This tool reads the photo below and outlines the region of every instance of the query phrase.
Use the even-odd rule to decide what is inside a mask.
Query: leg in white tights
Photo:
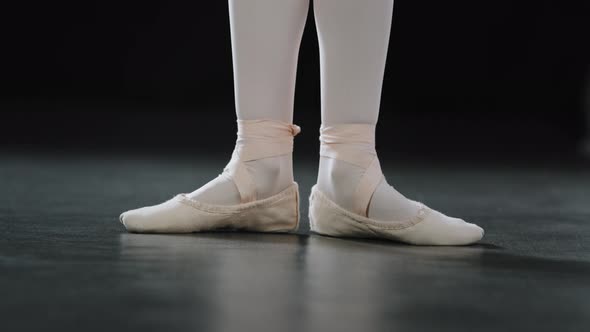
[[[322,114],[322,126],[325,134],[324,141],[337,141],[336,148],[344,147],[346,155],[367,158],[366,162],[354,163],[345,161],[329,147],[321,154],[317,188],[332,201],[347,210],[355,211],[358,200],[355,190],[370,163],[371,157],[376,155],[372,139],[379,112],[381,92],[391,26],[393,7],[393,0],[373,0],[369,1],[347,0],[314,0],[314,11],[320,47]],[[375,183],[376,188],[369,199],[365,217],[381,221],[410,220],[420,213],[422,205],[405,197],[391,186],[383,178]],[[345,135],[339,138],[331,135],[340,132],[349,132],[352,128],[357,128],[366,134],[351,140],[352,135]],[[341,144],[348,140],[348,145]]]
[[[271,232],[295,231],[299,220],[297,184],[293,182],[292,157],[293,137],[299,132],[299,128],[292,124],[293,103],[298,50],[309,7],[309,0],[229,0],[236,109],[238,120],[238,136],[232,158],[221,174],[200,188],[189,194],[180,194],[165,202],[121,213],[120,220],[130,232],[196,232],[226,228]]]
[[[321,52],[322,125],[357,123],[376,125],[378,119],[383,78],[391,25],[393,6],[393,0],[374,0],[363,2],[352,0],[315,0],[314,5],[315,16]],[[318,187],[344,207],[353,207],[353,190],[364,172],[362,168],[331,158],[321,157],[318,181]],[[369,217],[388,221],[393,217],[404,219],[417,213],[417,205],[409,201],[392,187],[383,181],[372,198],[369,210]]]
[[[300,43],[309,7],[309,0],[229,0],[229,7],[234,75],[234,85],[237,117],[241,120],[273,119],[288,123],[292,123],[297,61]],[[256,184],[259,198],[264,198],[274,195],[289,186],[293,181],[292,156],[290,154],[245,162]],[[188,195],[192,198],[204,202],[228,205],[240,203],[240,196],[233,182],[226,177],[220,176]]]

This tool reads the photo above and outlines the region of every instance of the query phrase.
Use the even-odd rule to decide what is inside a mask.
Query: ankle
[[[329,198],[339,205],[345,208],[351,208],[354,204],[354,195],[356,187],[365,170],[358,166],[339,160],[321,156],[320,160],[317,184],[317,189],[323,192]]]
[[[263,199],[279,193],[291,185],[294,180],[292,162],[292,154],[272,157],[251,161],[244,162],[256,186],[257,196],[258,199]]]
[[[299,133],[300,128],[293,124],[274,120],[262,119],[260,120],[238,120],[238,133],[235,147],[229,162],[219,176],[190,194],[189,197],[200,201],[215,204],[220,201],[224,205],[231,205],[251,202],[269,197],[286,189],[293,183],[292,156],[293,137]]]

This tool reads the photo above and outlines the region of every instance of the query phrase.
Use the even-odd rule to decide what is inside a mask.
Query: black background
[[[235,136],[231,51],[227,1],[146,1],[13,2],[2,5],[1,103],[3,115],[0,127],[0,139],[3,146],[23,151],[50,147],[118,151],[145,151],[159,153],[163,151],[230,152]],[[589,61],[588,34],[590,30],[587,1],[543,1],[521,0],[472,1],[396,0],[378,131],[378,145],[387,147],[385,154],[506,157],[543,155],[559,158],[572,152],[585,135],[588,92]],[[299,146],[316,146],[320,117],[318,48],[311,7],[299,59],[294,121],[303,127]],[[216,135],[215,143],[208,138]]]

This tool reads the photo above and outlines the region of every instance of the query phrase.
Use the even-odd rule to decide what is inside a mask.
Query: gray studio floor
[[[417,247],[378,241],[327,238],[308,233],[306,198],[315,179],[315,162],[301,162],[296,165],[296,176],[302,190],[302,227],[298,235],[219,233],[184,235],[151,235],[127,234],[116,218],[122,210],[166,200],[176,193],[189,191],[218,174],[226,160],[193,160],[169,158],[111,157],[67,157],[57,154],[26,156],[7,153],[0,156],[0,306],[2,330],[123,331],[427,331],[582,331],[590,329],[590,170],[578,165],[502,165],[430,163],[396,165],[384,163],[387,180],[409,196],[441,210],[480,224],[487,230],[483,243],[468,247]]]

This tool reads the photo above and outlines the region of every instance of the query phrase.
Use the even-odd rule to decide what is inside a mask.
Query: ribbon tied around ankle
[[[355,204],[353,212],[366,217],[368,214],[368,209],[373,193],[384,178],[377,155],[375,148],[375,125],[367,124],[337,124],[339,125],[321,126],[320,131],[320,140],[321,144],[320,151],[321,156],[344,161],[362,168],[365,170],[355,190]]]
[[[236,145],[230,161],[224,169],[224,173],[233,180],[240,194],[242,203],[255,201],[257,196],[256,190],[256,186],[244,162],[279,156],[292,153],[293,149],[293,137],[300,133],[301,128],[297,125],[276,120],[264,119],[258,120],[237,120],[238,128]]]

